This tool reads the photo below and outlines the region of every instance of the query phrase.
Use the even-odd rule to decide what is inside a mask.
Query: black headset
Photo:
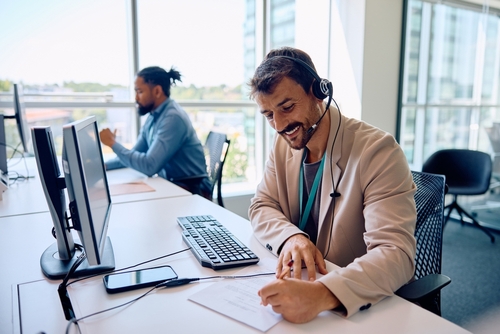
[[[279,57],[289,59],[300,65],[305,69],[313,76],[315,80],[312,84],[312,91],[314,96],[319,99],[323,100],[327,97],[329,98],[324,112],[323,113],[316,123],[313,124],[307,131],[308,134],[311,134],[316,128],[328,110],[332,101],[332,100],[336,103],[333,99],[333,90],[332,84],[329,80],[320,78],[316,71],[312,67],[302,60],[297,58],[292,57],[283,55],[278,55],[273,57]]]
[[[312,89],[314,96],[319,99],[323,100],[328,96],[331,100],[333,97],[333,91],[332,84],[329,80],[320,78],[316,71],[312,67],[302,60],[297,58],[292,57],[283,55],[278,55],[274,57],[279,57],[289,59],[299,64],[309,72],[313,76],[315,80],[312,85]]]

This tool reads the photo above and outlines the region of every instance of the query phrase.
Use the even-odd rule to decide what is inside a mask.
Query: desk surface
[[[46,212],[48,211],[48,207],[38,173],[35,158],[25,158],[30,172],[35,176],[26,180],[14,182],[3,194],[3,198],[0,202],[0,217]],[[190,196],[191,193],[160,177],[150,178],[143,174],[134,170],[127,168],[107,172],[108,182],[110,188],[118,184],[134,182],[143,182],[156,190],[149,192],[143,192],[121,195],[112,195],[112,201],[114,204],[162,198],[166,198],[184,196]]]
[[[51,224],[48,212],[30,215],[0,218],[0,267],[5,268],[0,285],[0,328],[19,332],[21,327],[16,305],[22,310],[22,331],[28,333],[44,331],[48,333],[63,333],[66,326],[55,288],[58,282],[45,280],[39,268],[39,258],[45,248],[53,242],[50,232]],[[252,235],[251,227],[248,221],[198,196],[187,196],[114,205],[108,234],[113,244],[117,269],[186,248],[182,240],[180,227],[176,223],[176,216],[212,214],[262,259],[270,258],[276,260]],[[256,330],[192,302],[188,300],[189,296],[214,283],[208,282],[162,290],[127,307],[82,321],[82,333],[138,332],[211,333],[261,333]],[[362,333],[441,333],[445,332],[469,333],[463,329],[394,295],[346,320],[330,312],[324,312],[314,320],[306,324],[295,325],[283,320],[267,333],[343,332]],[[212,276],[215,272],[210,269],[201,267],[192,254],[187,251],[151,264],[152,265],[170,264],[180,277],[201,277]],[[100,285],[98,299],[107,303],[116,303],[132,299],[146,290],[114,295],[106,295],[101,279],[96,278],[74,284],[75,289],[90,289],[90,285]],[[19,299],[13,286],[38,287]],[[22,235],[29,244],[29,249],[20,250],[17,246]],[[96,312],[108,306],[97,303],[91,306]],[[240,269],[229,269],[222,273],[232,275]],[[151,305],[160,302],[161,307],[151,309]],[[20,283],[40,281],[26,285]],[[77,333],[73,325],[71,333]],[[73,301],[78,306],[80,301]]]

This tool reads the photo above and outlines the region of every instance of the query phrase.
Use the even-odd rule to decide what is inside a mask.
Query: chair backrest
[[[419,279],[430,274],[440,274],[442,261],[442,243],[443,231],[444,209],[445,187],[445,177],[441,175],[412,171],[413,180],[417,187],[414,197],[416,203],[417,217],[415,235],[417,246],[415,263],[416,265],[415,274],[415,278]]]
[[[422,172],[445,175],[449,191],[450,194],[459,195],[476,195],[483,194],[489,189],[492,172],[492,161],[490,155],[484,152],[464,149],[447,149],[438,151],[431,155],[423,165]]]
[[[223,168],[228,152],[230,141],[225,134],[211,131],[208,135],[204,146],[208,177],[212,186],[212,194],[216,184],[217,184],[217,196],[218,204],[223,207],[223,202],[221,193],[222,173]]]

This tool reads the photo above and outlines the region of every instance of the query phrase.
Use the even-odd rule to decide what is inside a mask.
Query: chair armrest
[[[395,294],[409,301],[414,302],[421,300],[436,293],[451,282],[451,279],[447,276],[440,274],[431,274],[422,278],[409,283],[405,285],[395,292]]]

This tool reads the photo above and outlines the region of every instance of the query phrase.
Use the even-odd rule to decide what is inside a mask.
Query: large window
[[[77,1],[54,0],[44,1],[21,0],[17,1],[0,1],[0,96],[0,112],[12,115],[12,84],[17,83],[23,85],[27,111],[28,126],[41,125],[51,125],[59,153],[63,124],[91,115],[96,115],[101,127],[111,123],[120,130],[120,139],[129,145],[135,140],[135,118],[130,116],[132,111],[130,83],[131,71],[129,59],[126,7],[123,0],[99,0]],[[14,120],[6,120],[7,143],[14,148],[19,142]]]
[[[496,124],[500,124],[500,102],[499,97],[500,65],[500,19],[498,11],[466,4],[462,1],[448,1],[440,3],[417,0],[409,0],[407,10],[407,20],[404,56],[404,77],[402,94],[401,127],[401,136],[400,141],[408,159],[414,168],[418,169],[427,158],[436,150],[447,148],[466,148],[495,153],[489,134]]]
[[[59,151],[63,124],[91,115],[97,115],[99,126],[118,130],[118,140],[130,148],[134,144],[141,121],[135,111],[133,84],[136,71],[148,66],[174,67],[182,73],[182,82],[172,88],[171,95],[188,113],[202,143],[210,130],[228,133],[231,144],[223,177],[225,187],[234,183],[236,189],[254,191],[256,183],[260,180],[274,133],[257,110],[255,102],[249,99],[247,83],[264,56],[270,49],[287,45],[304,49],[311,55],[321,76],[326,78],[328,71],[328,20],[329,0],[314,1],[314,7],[309,0],[96,0],[76,1],[58,0],[36,1],[32,0],[0,1],[0,112],[12,115],[12,83],[23,84],[29,125],[51,125]],[[19,141],[13,120],[8,120],[8,144],[16,146]],[[104,153],[111,156],[112,151],[104,146]],[[310,37],[321,38],[324,43],[318,43]]]
[[[224,183],[247,182],[254,184],[257,179],[255,156],[255,102],[249,101],[247,83],[252,73],[247,68],[255,68],[255,57],[244,57],[255,52],[255,32],[248,29],[255,25],[255,1],[235,0],[219,0],[215,1],[193,0],[182,1],[168,0],[145,0],[137,2],[138,32],[138,51],[139,68],[150,66],[160,66],[168,70],[173,67],[182,73],[182,82],[172,88],[171,96],[186,109],[202,142],[211,130],[226,133],[231,141],[227,164],[224,169]]]

